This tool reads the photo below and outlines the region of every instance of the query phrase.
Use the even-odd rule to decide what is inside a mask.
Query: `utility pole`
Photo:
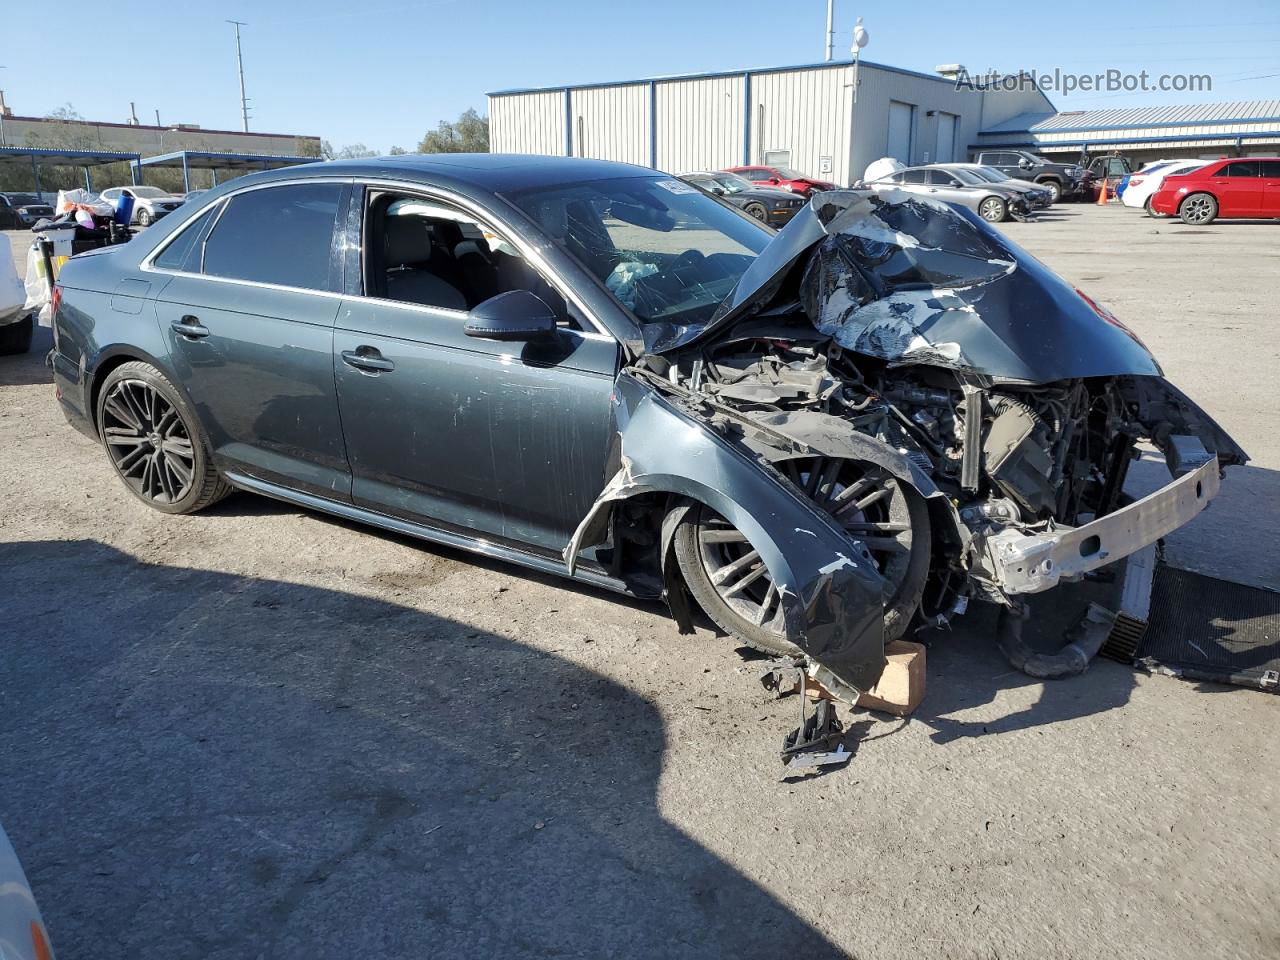
[[[3,92],[4,91],[0,90],[0,147],[7,146],[4,129],[4,119],[6,107],[4,103]],[[5,65],[0,65],[0,69],[5,69]]]
[[[830,63],[833,59],[833,45],[834,37],[833,24],[834,0],[827,0],[826,30],[825,45],[825,61]]]
[[[247,99],[246,97],[240,34],[240,27],[248,24],[244,22],[231,20],[225,22],[233,24],[235,29],[238,68],[241,99],[243,131],[249,133]]]

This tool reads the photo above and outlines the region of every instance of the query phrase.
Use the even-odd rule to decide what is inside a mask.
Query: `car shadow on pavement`
[[[942,745],[959,739],[996,735],[1098,714],[1126,705],[1137,683],[1133,667],[1096,657],[1082,676],[1041,681],[1014,669],[995,644],[999,609],[993,604],[975,603],[953,632],[931,631],[922,638],[927,640],[928,692],[912,719],[932,728],[931,740]],[[1034,608],[1033,618],[1025,625],[1024,640],[1035,650],[1052,653],[1064,645],[1063,633],[1079,619],[1091,598],[1108,607],[1112,585],[1062,584]],[[955,716],[976,708],[989,719],[973,720]],[[1036,699],[1027,706],[1020,688],[1038,688]],[[1007,698],[1013,703],[1006,713],[991,708]]]
[[[0,569],[9,599],[0,681],[5,721],[0,737],[0,817],[19,848],[60,954],[71,957],[518,957],[522,956],[705,957],[844,956],[780,901],[663,819],[656,798],[666,735],[657,709],[636,692],[559,657],[450,619],[353,593],[228,574],[142,563],[98,541],[0,543]]]
[[[34,329],[31,348],[27,353],[0,357],[0,387],[45,384],[51,384],[53,380],[52,370],[45,364],[45,357],[53,346],[52,332],[50,328],[37,325]]]

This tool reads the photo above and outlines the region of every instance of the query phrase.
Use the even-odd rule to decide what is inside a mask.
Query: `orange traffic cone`
[[[1106,205],[1108,202],[1108,197],[1109,179],[1104,178],[1101,185],[1097,201],[1097,205]]]

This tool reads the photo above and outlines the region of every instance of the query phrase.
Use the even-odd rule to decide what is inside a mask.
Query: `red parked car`
[[[786,166],[771,166],[759,165],[724,168],[729,172],[738,174],[758,185],[781,187],[808,199],[814,191],[834,190],[836,184],[826,181],[818,180],[804,175]]]
[[[1185,223],[1195,225],[1207,224],[1218,218],[1280,218],[1280,158],[1246,158],[1215,161],[1189,173],[1166,176],[1161,189],[1150,199],[1151,209],[1157,213],[1178,216]]]

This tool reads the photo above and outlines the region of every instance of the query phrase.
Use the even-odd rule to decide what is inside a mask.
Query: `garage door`
[[[890,101],[889,110],[887,155],[909,165],[911,164],[916,109],[914,105],[897,101]]]
[[[938,116],[934,162],[939,163],[955,162],[955,142],[958,117],[955,115],[939,111]]]

